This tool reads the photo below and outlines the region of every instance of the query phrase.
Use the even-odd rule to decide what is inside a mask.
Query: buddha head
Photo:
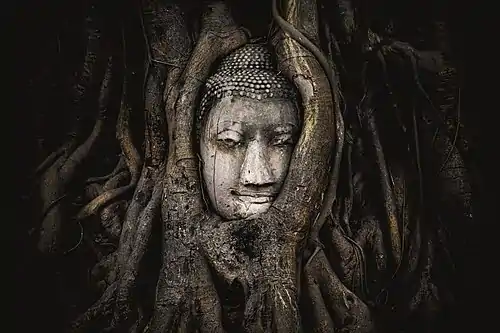
[[[216,71],[206,82],[199,115],[199,139],[204,187],[213,209],[224,219],[249,219],[265,212],[269,209],[279,193],[287,174],[291,157],[300,132],[300,117],[295,87],[274,69],[270,53],[264,45],[254,44],[247,44],[224,58]]]

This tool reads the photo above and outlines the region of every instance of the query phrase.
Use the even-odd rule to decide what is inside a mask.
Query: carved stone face
[[[210,200],[219,215],[226,219],[247,219],[267,211],[278,194],[286,176],[290,160],[299,131],[299,115],[295,104],[290,101],[273,99],[259,100],[242,97],[224,97],[215,103],[201,129],[200,150],[203,163],[203,177]]]

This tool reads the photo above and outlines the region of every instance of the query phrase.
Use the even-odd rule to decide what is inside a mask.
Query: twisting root
[[[104,205],[99,214],[102,226],[113,241],[119,239],[121,228],[121,223],[123,216],[123,212],[127,202],[125,199]],[[92,200],[103,194],[125,185],[129,180],[129,171],[123,168],[126,167],[123,157],[122,157],[112,173],[104,177],[108,178],[106,182],[101,186],[94,182],[88,185],[87,188],[91,186],[96,187],[100,190],[96,192],[97,193],[88,199]]]
[[[139,264],[145,252],[151,231],[154,219],[159,216],[160,202],[163,190],[163,183],[161,180],[163,176],[163,167],[159,165],[159,169],[153,177],[156,181],[151,198],[145,208],[141,213],[139,217],[136,229],[131,240],[132,246],[132,250],[125,263],[120,267],[119,274],[119,283],[117,291],[116,306],[113,319],[112,326],[117,328],[120,325],[125,325],[130,324],[130,320],[136,319],[128,317],[132,311],[132,305],[130,301],[130,295],[138,274]]]
[[[165,115],[161,107],[161,100],[166,73],[166,69],[155,63],[152,74],[148,69],[146,92],[146,139],[151,141],[146,148],[146,164],[143,168],[134,197],[127,212],[120,239],[120,244],[117,254],[118,260],[117,264],[119,275],[119,292],[111,325],[111,329],[118,330],[129,325],[136,318],[132,311],[133,302],[131,293],[137,276],[139,266],[148,241],[155,212],[159,206],[162,195],[164,184],[161,180],[165,166],[157,163],[163,161],[166,141],[163,132],[165,125]],[[122,117],[123,122],[119,128],[119,137],[129,165],[140,164],[140,159],[132,145],[127,123],[128,118]],[[181,24],[172,26],[179,30],[168,36],[166,45],[158,45],[158,41],[154,40],[152,45],[154,56],[156,51],[165,51],[162,56],[178,58],[177,53],[172,51],[176,39],[182,38],[182,34],[187,33]],[[159,24],[169,24],[171,19],[178,20],[179,12],[172,8],[172,12],[166,12],[173,15],[165,22]],[[134,168],[130,168],[133,180],[135,172]],[[139,317],[137,324],[144,322]],[[169,78],[172,78],[172,69],[169,73]],[[165,39],[160,39],[159,42],[165,43]],[[127,116],[126,112],[121,114]]]
[[[352,145],[353,143],[351,139],[347,147],[346,154],[347,174],[348,190],[348,194],[344,202],[344,213],[341,221],[343,224],[342,228],[347,236],[353,237],[352,228],[351,230],[350,222],[354,198],[353,180],[352,165],[352,149],[353,151]]]
[[[113,252],[105,256],[91,269],[89,279],[91,284],[98,286],[100,289],[103,283],[105,287],[101,289],[104,292],[106,288],[116,281],[116,269],[115,265],[117,252]]]
[[[167,126],[165,110],[164,90],[172,88],[171,76],[173,71],[180,72],[179,68],[173,68],[171,64],[175,64],[182,69],[187,61],[187,57],[182,50],[191,41],[185,36],[186,23],[178,17],[183,15],[177,5],[166,5],[152,4],[153,8],[146,8],[142,11],[147,11],[144,16],[152,16],[146,27],[142,19],[142,28],[148,52],[148,59],[145,92],[145,106],[147,119],[146,138],[146,153],[151,159],[150,164],[155,167],[164,160],[167,147]]]
[[[63,145],[55,151],[50,154],[39,166],[35,169],[34,174],[35,177],[39,174],[45,171],[51,165],[60,157],[64,154],[67,148],[67,145]]]
[[[337,193],[338,176],[344,143],[344,125],[343,118],[340,107],[340,97],[338,85],[335,74],[332,67],[320,49],[316,46],[298,30],[284,19],[280,15],[277,8],[277,0],[273,0],[272,10],[273,16],[280,27],[305,48],[312,53],[326,74],[330,87],[333,98],[336,130],[335,132],[337,137],[334,161],[331,172],[330,181],[325,197],[323,201],[322,208],[319,215],[313,224],[310,235],[313,240],[319,242],[319,233],[328,215],[330,214],[333,203],[336,199]]]
[[[217,2],[209,5],[202,17],[202,29],[197,44],[181,77],[179,83],[173,82],[177,72],[171,71],[167,82],[174,83],[173,88],[165,87],[171,91],[167,98],[166,110],[169,127],[169,152],[165,182],[165,199],[162,209],[164,224],[164,240],[163,263],[158,283],[155,308],[149,332],[159,332],[170,331],[188,324],[196,316],[202,319],[214,314],[213,309],[204,308],[217,302],[217,294],[209,292],[210,282],[204,283],[201,293],[188,301],[186,292],[190,287],[190,276],[197,275],[194,262],[189,261],[190,256],[197,256],[197,251],[186,248],[191,242],[189,228],[196,216],[203,212],[204,207],[202,199],[197,157],[192,148],[194,144],[192,136],[196,111],[196,100],[202,83],[209,74],[211,67],[215,60],[244,44],[246,40],[244,32],[236,27],[229,14],[229,10],[223,2]],[[201,309],[199,315],[184,308],[187,302],[198,300]],[[213,318],[210,326],[218,331],[220,318]]]
[[[109,95],[109,88],[111,77],[112,62],[113,58],[109,56],[108,61],[108,65],[102,82],[98,108],[98,115],[97,120],[91,133],[87,140],[76,149],[68,158],[60,171],[61,176],[64,178],[74,173],[76,169],[82,162],[96,143],[102,132],[108,111]]]
[[[99,300],[95,303],[83,314],[79,318],[73,322],[69,331],[72,333],[82,333],[94,330],[93,329],[93,325],[98,326],[96,322],[108,317],[112,314],[113,306],[116,295],[116,291],[118,286],[118,282],[115,282],[109,286]]]
[[[117,137],[120,143],[131,177],[128,185],[105,192],[98,197],[94,199],[83,208],[80,211],[77,215],[76,218],[80,220],[84,219],[91,215],[95,214],[100,208],[122,196],[133,189],[137,183],[139,175],[139,169],[142,164],[141,158],[139,153],[133,144],[129,124],[130,114],[132,110],[127,100],[128,93],[127,88],[127,79],[125,79],[124,87],[124,95],[118,119],[117,128]]]
[[[81,210],[75,218],[79,220],[82,220],[95,213],[102,207],[117,199],[129,191],[133,189],[134,185],[129,183],[128,185],[115,189],[110,190],[103,193],[94,199]]]
[[[124,200],[113,203],[103,208],[100,214],[101,224],[104,229],[112,242],[118,242],[120,237],[121,229],[121,225],[123,220],[124,214],[127,208],[127,201]]]
[[[368,307],[365,303],[346,287],[331,268],[323,251],[320,251],[312,260],[310,266],[304,267],[305,281],[308,283],[318,284],[321,295],[326,305],[335,327],[341,327],[342,331],[359,333],[366,332],[373,332],[374,328],[374,324]],[[334,327],[320,328],[320,332],[330,332],[334,330]]]
[[[356,241],[344,233],[338,222],[339,218],[334,218],[332,213],[331,217],[326,222],[323,240],[328,244],[328,248],[323,250],[328,258],[331,265],[335,270],[343,284],[344,284],[350,289],[361,295],[365,294],[365,270],[366,272],[364,251]],[[307,265],[310,264],[314,256],[311,256],[308,260]]]
[[[194,309],[193,314],[196,317],[197,327],[200,333],[223,333],[225,332],[222,326],[222,320],[221,307],[219,302],[213,300],[218,300],[218,294],[212,279],[212,274],[210,271],[209,265],[203,256],[199,255],[194,258],[193,263],[193,267],[198,273],[191,281],[191,288],[193,291],[193,296],[192,305]]]
[[[154,63],[149,66],[149,78],[146,85],[145,111],[147,116],[146,139],[146,155],[150,157],[152,166],[157,166],[164,160],[165,156],[167,143],[165,139],[166,137],[166,116],[162,107],[163,86],[167,75],[167,69],[165,66]]]
[[[117,123],[117,139],[119,140],[131,177],[130,184],[136,184],[139,176],[139,169],[142,164],[141,157],[132,140],[132,134],[130,130],[130,125],[129,123],[132,109],[127,100],[127,97],[130,93],[127,88],[127,77],[124,83],[124,96]]]
[[[320,281],[310,274],[307,274],[307,269],[301,282],[304,286],[306,291],[304,293],[301,299],[301,305],[302,311],[301,311],[312,325],[309,329],[314,332],[322,333],[335,332],[336,327],[330,314],[327,309],[327,305],[320,289],[319,285]]]
[[[384,204],[388,222],[389,233],[391,242],[390,246],[395,265],[399,268],[401,262],[402,256],[400,225],[398,217],[397,210],[391,184],[389,172],[383,150],[380,140],[373,110],[369,108],[370,97],[368,97],[362,107],[363,116],[360,116],[364,119],[366,128],[369,130],[378,168],[380,172],[380,183],[384,198]]]
[[[104,126],[104,122],[107,111],[105,104],[108,101],[104,98],[99,100],[99,105],[98,116],[93,129],[88,138],[72,152],[67,150],[65,155],[61,156],[47,171],[42,178],[42,199],[55,202],[55,199],[64,195],[65,188],[71,181],[77,169],[83,162],[101,135]],[[58,235],[61,227],[62,219],[62,212],[58,206],[50,204],[51,210],[44,207],[46,214],[42,222],[38,247],[44,253],[57,251],[58,245]],[[102,83],[104,80],[103,89],[105,92],[109,79],[111,57],[109,59],[108,66],[105,73],[93,73],[93,80],[97,80]],[[71,147],[74,143],[70,142],[67,147]]]
[[[120,244],[118,250],[118,267],[120,271],[125,270],[127,261],[132,250],[134,239],[134,235],[137,229],[138,221],[140,215],[142,211],[146,206],[151,196],[154,183],[153,175],[156,171],[146,166],[143,169],[143,170],[132,200],[127,210],[120,237]]]
[[[116,175],[118,173],[122,171],[126,166],[125,160],[122,154],[114,170],[109,174],[104,176],[94,177],[88,178],[85,182],[85,184],[96,183],[104,182]]]
[[[92,306],[85,315],[78,319],[75,325],[78,325],[87,327],[92,321],[105,319],[98,316],[99,309],[105,308],[107,316],[110,305],[110,301],[114,303],[114,307],[115,313],[112,318],[112,329],[128,323],[126,320],[116,313],[118,311],[123,311],[128,309],[123,307],[123,300],[128,297],[127,301],[130,301],[128,288],[124,291],[120,286],[128,286],[135,281],[136,273],[131,272],[130,269],[136,267],[142,256],[140,252],[142,247],[147,243],[149,236],[148,230],[150,221],[154,216],[152,213],[158,205],[161,194],[155,185],[161,178],[162,169],[153,170],[151,167],[144,166],[142,174],[138,183],[134,197],[127,211],[121,233],[119,246],[116,252],[115,272],[117,281],[108,287],[101,299]],[[118,298],[117,290],[121,290],[120,304],[114,301]],[[126,310],[122,316],[128,316],[131,312]],[[153,186],[156,190],[152,199]],[[139,226],[142,226],[142,232],[138,232]],[[134,249],[137,244],[138,248]]]

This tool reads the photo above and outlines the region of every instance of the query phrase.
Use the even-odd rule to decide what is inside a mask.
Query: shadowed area
[[[22,283],[16,307],[28,317],[18,325],[21,332],[34,325],[46,331],[123,331],[142,332],[146,326],[153,331],[286,331],[300,325],[326,332],[333,328],[354,332],[370,331],[372,325],[384,332],[438,332],[468,326],[456,320],[473,292],[468,286],[478,278],[469,252],[476,242],[477,201],[483,188],[479,177],[477,120],[483,113],[463,108],[463,68],[461,20],[447,1],[406,2],[382,1],[370,3],[351,1],[278,1],[278,16],[272,14],[271,2],[219,1],[127,1],[88,1],[65,4],[58,2],[19,4],[18,82],[18,110],[22,137],[15,161],[20,173],[15,192],[19,207],[15,226],[22,250],[15,269]],[[269,212],[253,222],[222,222],[207,209],[208,197],[203,196],[196,146],[196,125],[193,120],[204,83],[225,56],[249,41],[266,41],[281,72],[298,88],[305,123],[282,192]],[[279,24],[279,15],[293,27]]]

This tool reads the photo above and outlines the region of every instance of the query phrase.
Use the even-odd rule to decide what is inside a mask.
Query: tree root
[[[85,189],[86,196],[89,201],[95,200],[97,198],[105,200],[110,195],[111,195],[116,188],[120,189],[129,178],[129,174],[128,170],[123,170],[124,163],[119,162],[114,171],[109,175],[102,177],[96,177],[92,180],[102,180],[106,182],[101,185],[96,182],[89,183],[89,179],[85,182],[88,184]],[[121,228],[121,222],[123,217],[122,213],[126,207],[127,202],[124,200],[108,203],[101,209],[99,216],[102,226],[113,241],[119,239]]]
[[[400,265],[402,258],[402,247],[400,225],[398,214],[390,180],[389,181],[390,176],[383,150],[380,140],[373,113],[373,110],[369,109],[368,108],[370,98],[365,99],[365,104],[362,106],[363,112],[359,117],[365,121],[365,125],[371,135],[371,143],[374,149],[374,153],[376,158],[376,162],[380,171],[380,182],[381,188],[384,198],[384,202],[388,224],[388,228],[390,237],[390,245],[392,257],[396,267]]]
[[[46,172],[43,177],[42,185],[42,200],[46,202],[50,202],[64,195],[66,186],[70,183],[77,169],[83,162],[85,158],[102,133],[107,107],[107,89],[110,78],[111,65],[109,64],[102,80],[102,85],[103,89],[99,101],[99,113],[93,129],[88,138],[72,152],[67,150],[65,155],[61,156]],[[57,206],[53,206],[50,211],[45,207],[42,208],[48,213],[43,218],[38,245],[39,250],[44,253],[49,253],[57,251],[59,246],[58,237],[61,226],[63,213]],[[72,146],[72,143],[68,143],[68,147]],[[100,76],[97,72],[96,76]]]
[[[301,282],[305,291],[301,297],[301,308],[303,308],[302,312],[305,314],[305,318],[308,322],[313,323],[314,326],[308,328],[313,332],[322,333],[335,332],[335,326],[329,312],[328,312],[326,303],[320,289],[319,282],[312,276],[305,275]]]
[[[34,174],[35,177],[39,174],[43,172],[65,153],[68,148],[67,144],[62,146],[55,151],[53,152],[35,169]]]
[[[85,184],[96,183],[105,182],[123,170],[126,166],[125,159],[121,156],[114,170],[109,174],[104,176],[94,177],[88,178],[85,182]]]
[[[354,332],[358,333],[374,331],[374,326],[368,306],[364,303],[352,292],[344,285],[329,265],[328,261],[324,252],[320,250],[318,254],[312,259],[310,265],[304,268],[304,278],[307,284],[312,284],[314,288],[313,295],[318,295],[317,286],[319,286],[321,296],[324,300],[334,326],[325,327],[326,324],[330,325],[332,323],[324,320],[319,322],[320,326],[317,328],[320,332],[329,331],[333,331],[335,327],[341,329],[342,332]],[[314,298],[311,302],[318,302]],[[323,315],[325,310],[323,308]]]
[[[132,141],[129,123],[131,108],[128,104],[127,97],[127,89],[125,88],[117,126],[117,137],[120,143],[130,174],[130,183],[125,186],[107,191],[103,193],[98,197],[94,199],[83,208],[82,208],[75,218],[82,220],[96,213],[102,207],[114,200],[121,197],[130,191],[134,189],[137,183],[139,175],[139,169],[142,164],[140,154],[134,146]],[[125,82],[125,87],[127,86]]]
[[[85,195],[85,197],[89,200],[91,200],[99,196],[102,192],[102,186],[96,183],[93,183],[86,186],[84,191]]]
[[[173,237],[169,241],[165,243],[165,248],[163,251],[163,265],[159,275],[154,312],[147,332],[151,333],[177,331],[179,322],[182,313],[186,312],[187,292],[190,281],[189,258],[193,255],[182,242]],[[166,237],[170,236],[167,233]]]
[[[88,204],[77,214],[76,219],[82,220],[96,213],[98,209],[102,207],[119,198],[134,188],[134,184],[129,184],[118,188],[107,191],[101,194],[95,198]]]
[[[325,228],[322,239],[323,243],[329,246],[324,250],[331,265],[344,285],[358,294],[363,295],[365,291],[364,286],[366,270],[365,263],[364,252],[359,243],[348,236],[344,233],[337,222],[333,222],[333,218],[326,221]],[[306,264],[310,264],[311,257]]]
[[[116,291],[118,286],[118,282],[114,282],[109,286],[99,300],[95,303],[83,314],[79,318],[73,322],[69,331],[72,333],[82,333],[92,331],[93,325],[98,326],[95,321],[101,321],[112,314],[113,308],[114,300],[116,296]]]
[[[101,224],[110,238],[110,240],[114,242],[119,240],[121,231],[122,223],[126,209],[128,206],[127,201],[123,200],[121,201],[115,202],[103,208],[100,214]]]
[[[133,305],[130,301],[131,292],[138,273],[140,260],[144,255],[152,227],[153,221],[160,214],[155,214],[160,209],[160,201],[162,197],[163,185],[161,180],[163,171],[161,165],[153,178],[156,181],[151,198],[146,206],[139,216],[136,229],[131,240],[132,250],[126,258],[127,261],[120,266],[119,271],[119,284],[117,292],[116,305],[113,318],[112,326],[115,327],[129,323],[131,318],[127,318],[131,315]]]
[[[123,271],[126,267],[126,262],[131,254],[139,217],[144,208],[146,207],[151,196],[156,179],[153,178],[154,170],[148,167],[144,167],[132,200],[127,210],[120,237],[120,245],[118,251],[118,264],[119,270]]]
[[[288,211],[292,201],[294,206],[300,202],[300,209],[293,209],[294,215],[287,223],[302,223],[316,217],[314,212],[318,209],[310,201],[317,202],[324,191],[324,181],[327,176],[328,165],[335,141],[335,129],[334,125],[335,117],[329,110],[335,110],[337,101],[333,100],[329,79],[321,66],[321,62],[315,59],[316,53],[311,54],[308,49],[318,50],[303,36],[298,36],[300,43],[295,40],[295,35],[288,37],[283,33],[276,37],[274,42],[279,61],[279,66],[283,73],[295,83],[301,94],[304,112],[304,123],[300,139],[292,157],[286,181],[282,188],[281,193],[273,205],[281,212]],[[286,27],[284,32],[294,31],[299,32],[293,26],[278,17],[276,1],[273,1],[273,16]],[[290,225],[291,230],[301,230],[297,236],[304,237],[304,233],[309,229],[309,225],[296,226]],[[299,12],[291,11],[286,19],[297,25],[301,24],[295,16]],[[292,1],[286,5],[293,7],[301,5]],[[310,31],[308,35],[317,35],[317,31]],[[315,155],[311,156],[310,151],[315,151]],[[287,14],[290,9],[284,9]],[[302,170],[308,170],[307,175]],[[306,48],[301,47],[305,42]],[[314,78],[314,85],[311,79]],[[321,145],[314,142],[321,142]]]
[[[122,327],[128,326],[134,318],[131,312],[133,304],[129,303],[132,299],[131,291],[134,285],[140,263],[148,241],[155,213],[162,198],[163,184],[161,180],[164,166],[156,165],[162,158],[163,152],[162,148],[164,142],[154,144],[147,149],[146,154],[147,165],[143,166],[141,178],[138,176],[139,168],[142,164],[140,156],[133,145],[129,128],[130,110],[128,103],[124,98],[119,118],[117,129],[117,137],[120,142],[130,174],[130,184],[125,187],[128,189],[137,186],[132,202],[128,208],[121,232],[119,248],[116,252],[116,268],[118,276],[117,285],[118,285],[116,302],[114,308],[114,313],[110,328],[112,330],[118,330]],[[150,90],[160,90],[164,80],[162,75],[150,76],[146,100],[155,99],[146,115],[149,127],[146,128],[146,138],[151,140],[161,135],[161,128],[163,128],[162,115],[157,93]],[[136,323],[135,329],[139,329],[144,323],[144,318],[139,318]],[[104,215],[114,205],[107,205],[100,215]],[[111,179],[103,188],[113,188]],[[111,201],[105,199],[97,206],[103,206]],[[150,168],[151,163],[156,168]],[[129,93],[125,90],[125,96]]]
[[[340,109],[340,102],[339,89],[335,74],[332,67],[321,51],[291,24],[286,21],[295,22],[296,25],[305,24],[302,22],[297,22],[297,17],[292,16],[295,14],[288,14],[287,20],[283,19],[279,14],[277,8],[276,0],[273,0],[273,4],[272,9],[274,18],[280,27],[291,36],[294,40],[302,45],[306,49],[313,54],[319,64],[322,68],[326,75],[332,96],[333,101],[334,119],[336,126],[335,130],[336,138],[336,143],[335,156],[330,178],[329,186],[326,191],[322,209],[314,222],[309,236],[318,242],[319,232],[322,227],[327,216],[330,214],[331,208],[336,197],[338,178],[339,171],[344,142],[344,127],[343,118]],[[318,28],[317,26],[311,31],[309,31],[309,35],[316,36],[317,40]],[[289,1],[288,6],[290,7],[285,7],[285,11],[295,7],[294,1]],[[307,4],[301,4],[302,7]]]
[[[387,269],[386,242],[398,269],[404,256],[406,232],[412,232],[408,247],[409,263],[401,268],[403,283],[408,280],[406,273],[415,272],[425,274],[419,221],[407,230],[406,180],[390,162],[391,156],[383,151],[375,117],[363,103],[363,126],[368,132],[379,173],[376,177],[382,190],[390,238],[388,243],[377,221],[351,221],[357,206],[350,164],[351,146],[344,152],[344,127],[340,104],[340,90],[332,66],[312,41],[319,42],[316,19],[305,22],[302,13],[317,10],[315,1],[283,0],[282,18],[273,0],[273,16],[282,29],[273,40],[281,70],[297,87],[301,95],[304,109],[304,123],[299,142],[294,152],[287,178],[280,194],[268,212],[251,221],[223,221],[208,212],[203,196],[193,133],[199,92],[215,61],[247,42],[247,35],[233,21],[223,1],[209,3],[202,17],[199,39],[188,61],[186,55],[192,51],[183,13],[176,5],[158,5],[156,14],[159,20],[151,24],[148,66],[145,78],[145,152],[144,161],[132,139],[131,127],[130,74],[125,78],[124,93],[116,131],[123,153],[121,161],[128,166],[126,171],[117,166],[111,175],[92,179],[87,192],[91,201],[76,215],[79,220],[100,212],[101,223],[108,233],[120,237],[118,249],[98,263],[92,271],[92,277],[107,288],[99,301],[74,323],[74,331],[92,330],[106,320],[109,331],[186,332],[224,332],[222,310],[215,279],[222,278],[225,283],[241,282],[245,297],[243,327],[247,332],[299,332],[302,324],[298,306],[300,301],[304,312],[310,312],[314,331],[373,332],[374,325],[365,295],[366,262],[365,251],[374,252],[377,274]],[[139,271],[160,208],[163,219],[162,262],[152,317],[134,297]],[[367,50],[379,43],[381,39],[369,29],[369,21],[356,24],[351,0],[337,0],[336,4],[343,40],[351,42],[358,29],[367,34]],[[68,157],[49,156],[57,167],[53,177],[63,171],[70,177],[92,147],[92,141],[90,146],[81,145]],[[341,155],[348,159],[348,193],[344,199],[337,192]],[[309,234],[314,253],[303,266],[300,255]],[[128,204],[125,200],[117,201],[134,188],[134,193],[121,227],[121,213],[115,212]],[[411,295],[414,308],[423,301],[419,293]],[[87,141],[96,140],[94,131]],[[59,189],[56,198],[65,194]]]
[[[107,278],[108,282],[116,279],[107,289],[101,299],[90,308],[87,313],[76,321],[75,325],[85,326],[90,325],[93,320],[97,319],[95,312],[104,307],[107,313],[113,313],[110,329],[118,329],[124,325],[130,325],[134,317],[129,317],[131,304],[122,304],[130,301],[130,292],[136,277],[139,263],[149,238],[151,225],[155,216],[154,211],[159,209],[162,189],[161,176],[163,171],[161,167],[157,170],[145,166],[138,184],[137,189],[126,215],[124,224],[122,228],[121,237],[118,249],[95,267],[93,273],[97,274],[108,265],[113,265],[114,269],[108,269]],[[110,311],[108,303],[112,301],[114,305]]]
[[[153,63],[152,68],[149,69],[149,78],[147,82],[146,89],[145,110],[147,118],[146,141],[146,155],[150,157],[151,161],[149,164],[154,167],[158,166],[165,158],[167,143],[165,139],[167,126],[166,121],[166,116],[162,107],[163,103],[162,102],[163,87],[167,74],[167,70],[164,66]]]
[[[124,207],[125,209],[128,201],[123,200],[111,203],[103,207],[99,215],[101,220],[101,224],[106,230],[112,238],[118,240],[120,235],[121,227],[121,222],[123,217]],[[123,183],[129,179],[129,174],[128,170],[123,170],[110,179],[103,185],[102,189],[104,193],[108,192],[116,188],[124,185]],[[101,191],[101,195],[103,194]]]
[[[117,275],[116,269],[117,253],[113,252],[108,255],[102,258],[92,269],[90,275],[90,282],[95,285],[97,285],[102,282],[103,282],[106,288],[116,281],[116,273]],[[103,292],[106,291],[104,287]]]
[[[184,245],[191,243],[188,229],[193,218],[204,210],[204,204],[201,195],[201,183],[199,179],[197,157],[192,150],[194,143],[191,136],[196,112],[195,103],[202,82],[208,76],[212,63],[218,58],[228,53],[246,42],[244,31],[236,28],[224,3],[220,2],[209,5],[202,17],[202,29],[198,42],[178,83],[174,82],[178,71],[171,71],[168,80],[175,84],[169,90],[166,107],[169,126],[169,152],[165,184],[165,200],[162,209],[165,237],[164,241],[163,264],[158,284],[155,308],[153,317],[148,332],[157,332],[170,331],[178,327],[187,329],[193,315],[198,317],[216,332],[221,330],[220,319],[214,320],[213,316],[220,310],[213,306],[216,295],[204,286],[213,287],[211,282],[204,282],[200,287],[199,280],[196,300],[198,311],[193,313],[189,309],[194,299],[188,297],[189,281],[194,271],[184,271],[188,268],[195,269],[196,262],[192,262],[188,259],[195,254]],[[203,277],[196,272],[195,276]],[[182,243],[176,238],[181,237]],[[201,257],[197,263],[201,264]]]
[[[193,267],[197,272],[194,279],[190,281],[192,284],[193,296],[191,302],[193,310],[193,317],[196,318],[197,323],[197,327],[194,328],[202,332],[225,333],[222,324],[221,306],[218,295],[211,277],[210,267],[205,258],[200,255],[194,258]]]

